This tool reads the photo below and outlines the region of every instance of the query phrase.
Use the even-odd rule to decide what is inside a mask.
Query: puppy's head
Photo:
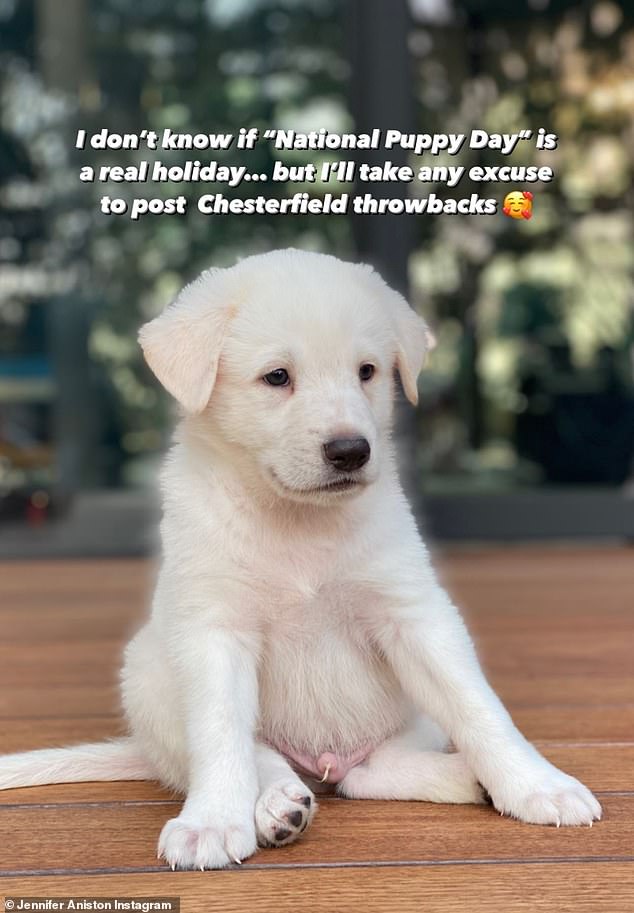
[[[408,400],[417,403],[417,377],[434,339],[424,321],[369,267],[350,264],[329,256],[292,250],[249,257],[231,269],[207,271],[184,290],[166,312],[143,327],[139,336],[147,362],[163,385],[206,430],[207,438],[284,499],[324,504],[358,492],[378,478],[391,424],[394,368],[398,370]]]

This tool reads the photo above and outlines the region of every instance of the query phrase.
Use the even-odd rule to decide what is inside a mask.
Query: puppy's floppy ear
[[[399,373],[405,394],[412,405],[418,405],[418,392],[417,381],[428,354],[436,346],[436,339],[425,320],[410,306],[404,298],[397,293],[390,290],[393,297],[395,314],[397,341],[396,365]]]
[[[166,390],[190,413],[201,413],[208,404],[215,382],[222,345],[227,325],[235,310],[228,287],[227,276],[230,270],[213,269],[204,272],[181,291],[173,303],[159,316],[143,326],[139,333],[139,341],[148,365]]]
[[[436,340],[426,321],[416,312],[400,294],[392,289],[370,266],[360,265],[366,278],[370,280],[375,291],[379,291],[390,312],[396,336],[396,351],[395,356],[396,364],[407,399],[415,406],[418,402],[417,380],[427,355],[436,346]]]

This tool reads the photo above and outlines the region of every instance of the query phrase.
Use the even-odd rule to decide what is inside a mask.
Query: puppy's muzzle
[[[371,452],[370,444],[363,436],[354,438],[339,438],[328,441],[323,445],[324,459],[338,471],[349,472],[360,469],[368,462]]]

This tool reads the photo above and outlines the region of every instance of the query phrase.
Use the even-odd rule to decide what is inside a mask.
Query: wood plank
[[[589,668],[604,677],[632,676],[631,634],[633,626],[631,622],[613,630],[603,629],[599,640],[595,629],[556,634],[550,630],[507,633],[481,636],[477,641],[481,658],[489,673],[498,675],[511,674],[519,681],[555,674],[560,677],[577,676],[584,678]],[[103,632],[81,639],[75,634],[70,640],[52,639],[43,641],[33,640],[25,644],[4,637],[0,650],[0,682],[8,686],[23,680],[62,683],[75,680],[77,675],[90,676],[91,681],[107,680],[120,666],[123,646],[126,640],[125,631],[117,636],[108,636]],[[630,696],[634,700],[634,688]]]
[[[34,646],[42,644],[67,644],[72,651],[78,643],[89,641],[96,642],[109,641],[126,642],[138,627],[142,624],[144,612],[138,596],[133,599],[100,601],[97,607],[89,600],[83,598],[72,606],[65,595],[63,604],[51,603],[36,606],[27,594],[23,604],[18,604],[11,596],[8,606],[0,608],[0,621],[2,625],[2,645],[31,650]]]
[[[624,913],[634,908],[634,866],[616,862],[599,863],[409,866],[378,868],[330,868],[253,871],[246,869],[219,872],[130,875],[43,877],[0,879],[0,892],[9,896],[121,896],[180,896],[182,913],[294,913],[299,908],[316,913],[356,913],[360,907],[367,913],[475,913],[533,913],[540,910],[555,913]]]
[[[541,632],[544,628],[570,636],[580,632],[596,630],[597,603],[600,598],[602,631],[631,630],[631,587],[628,599],[611,606],[610,594],[601,591],[601,586],[581,595],[576,591],[573,599],[556,598],[551,586],[524,586],[519,594],[492,583],[483,588],[478,583],[467,587],[461,596],[454,595],[477,636],[501,634],[510,636]],[[24,589],[19,592],[3,593],[0,585],[0,615],[3,627],[3,642],[22,640],[26,643],[36,643],[50,636],[54,640],[99,637],[124,636],[130,626],[144,619],[152,590],[148,584],[147,588],[96,593],[80,586],[77,591],[70,590],[60,593]]]
[[[634,844],[634,796],[603,795],[605,819],[591,828],[562,828],[531,826],[500,817],[490,806],[441,806],[428,803],[324,800],[314,822],[301,840],[289,847],[261,850],[242,865],[351,863],[425,861],[563,860],[581,857],[595,860],[630,858]],[[172,807],[158,804],[124,805],[107,806],[10,806],[0,809],[0,844],[3,848],[0,874],[53,870],[122,871],[157,867],[156,844],[163,823],[174,814]]]
[[[156,564],[152,561],[132,559],[62,560],[51,560],[23,561],[15,560],[3,561],[0,577],[0,596],[23,593],[26,589],[34,593],[52,594],[63,591],[77,593],[82,590],[94,600],[95,593],[118,593],[127,589],[141,590],[154,576]]]
[[[631,737],[634,729],[630,724],[634,711],[630,678],[626,681],[599,679],[589,669],[587,680],[573,679],[568,681],[554,677],[524,681],[514,681],[502,676],[490,676],[491,682],[520,726],[528,724],[527,733],[530,738],[579,739],[603,738],[618,741]],[[44,719],[112,716],[119,718],[121,705],[118,689],[113,676],[110,684],[83,685],[79,688],[73,684],[27,683],[0,688],[0,721],[23,719]]]
[[[630,639],[633,628],[632,621],[622,622],[612,627],[606,626],[602,628],[600,640],[597,636],[596,619],[589,628],[577,627],[575,631],[565,630],[555,631],[552,626],[538,630],[522,630],[518,624],[513,632],[506,631],[486,634],[476,638],[482,659],[490,670],[502,672],[515,671],[521,675],[530,668],[531,674],[543,674],[556,667],[558,674],[582,674],[589,666],[601,672],[609,671],[613,675],[632,671],[632,656]]]
[[[87,717],[64,718],[54,717],[48,718],[1,720],[0,725],[0,754],[50,747],[59,747],[86,742],[98,741],[124,734],[125,728],[122,719],[114,716],[85,716]]]
[[[632,553],[627,547],[590,544],[586,547],[580,542],[568,547],[561,547],[554,543],[538,545],[523,544],[516,547],[491,546],[466,548],[455,546],[434,550],[434,561],[442,576],[450,576],[455,581],[465,580],[470,581],[493,580],[499,583],[524,581],[567,580],[580,584],[592,583],[597,581],[617,585],[624,583],[631,584],[632,572]]]
[[[523,674],[501,673],[490,671],[488,676],[492,685],[511,711],[518,707],[537,706],[567,705],[572,713],[578,707],[590,707],[601,706],[607,703],[631,705],[634,697],[634,673],[605,673],[595,670],[589,662],[583,675],[535,674],[527,673]]]
[[[7,807],[49,805],[116,805],[157,803],[173,805],[176,812],[182,803],[182,797],[152,781],[107,781],[49,785],[0,791],[0,829],[3,812]],[[170,817],[174,812],[168,808],[165,814]]]
[[[513,705],[584,704],[590,706],[601,703],[634,704],[634,673],[631,660],[631,635],[625,630],[614,633],[602,633],[600,639],[594,633],[555,637],[544,631],[533,637],[482,638],[479,645],[481,658],[492,683],[503,699]],[[48,689],[77,685],[95,686],[116,682],[122,659],[124,638],[85,641],[36,643],[20,648],[13,644],[0,646],[0,717],[8,710],[11,715],[17,715],[11,705],[13,696],[19,699],[21,688],[41,688],[44,707],[48,698],[54,701],[59,716],[66,712],[58,694],[48,695]],[[18,715],[31,715],[25,708]],[[94,707],[93,713],[103,712]]]
[[[112,656],[110,663],[103,663],[102,675],[83,662],[73,668],[65,667],[45,671],[32,665],[28,678],[14,676],[8,681],[0,675],[0,718],[101,716],[119,714],[121,707],[117,683],[119,662]],[[585,707],[597,711],[607,704],[632,708],[634,693],[634,673],[607,675],[598,673],[588,664],[585,675],[532,674],[519,674],[489,672],[488,678],[496,691],[513,715],[518,709],[548,707],[566,707],[571,714]]]
[[[179,893],[189,909],[212,909],[211,892],[219,910],[284,909],[300,902],[312,909],[344,910],[362,903],[369,910],[537,910],[623,911],[634,907],[631,860],[634,856],[634,676],[630,658],[634,566],[631,549],[600,550],[535,548],[454,553],[440,556],[441,574],[464,611],[490,676],[521,727],[553,761],[598,790],[607,818],[590,829],[535,828],[498,817],[491,808],[435,806],[424,803],[352,802],[325,798],[314,826],[293,848],[262,851],[238,871],[173,875],[158,865],[154,850],[162,823],[176,812],[181,801],[152,783],[88,783],[0,793],[0,859],[10,870],[143,871],[110,877],[4,879],[2,886],[28,884],[28,894],[66,893],[70,883],[83,893],[109,894],[120,884],[130,893]],[[0,751],[105,738],[121,727],[116,682],[121,647],[142,616],[150,594],[153,569],[148,561],[0,563],[0,719]]]
[[[462,590],[457,592],[455,587],[450,587],[455,600],[462,608],[471,625],[484,632],[507,631],[512,634],[517,630],[534,631],[546,627],[573,635],[577,629],[595,626],[599,604],[601,619],[609,627],[631,625],[631,584],[616,594],[604,586],[588,586],[584,592],[564,587],[560,589],[549,584],[538,584],[522,583],[520,591],[508,585],[495,586],[492,582],[485,586],[481,584],[465,584]]]
[[[529,740],[541,740],[587,742],[593,741],[620,742],[631,740],[634,736],[634,703],[611,705],[601,703],[591,707],[576,705],[572,707],[553,704],[539,707],[515,705],[512,709],[512,714],[516,724]]]
[[[0,688],[0,720],[13,719],[57,717],[61,715],[67,718],[94,716],[111,716],[118,718],[121,712],[121,705],[118,688],[114,683],[114,677],[111,685],[83,684],[79,687],[74,684],[64,684],[55,686],[49,682],[42,684],[27,683]]]
[[[584,782],[591,789],[598,792],[613,791],[630,791],[634,796],[634,742],[620,745],[582,745],[576,746],[560,745],[538,742],[537,746],[552,763]]]
[[[454,547],[436,551],[434,562],[442,579],[451,586],[457,587],[465,584],[473,590],[478,584],[493,585],[499,593],[507,586],[517,599],[530,598],[523,585],[527,583],[532,587],[547,586],[552,593],[554,587],[576,587],[575,598],[582,598],[588,586],[602,589],[605,599],[617,598],[621,591],[629,593],[632,581],[632,552],[626,547],[575,546],[570,548],[534,547],[465,549]],[[148,591],[156,572],[157,562],[152,560],[101,559],[97,560],[3,561],[0,576],[0,602],[10,595],[17,597],[27,591],[35,595],[42,594],[49,599],[57,592],[69,591],[76,595],[83,591],[89,605],[97,594],[120,593],[128,589],[140,594]],[[535,610],[539,609],[539,602],[534,601]]]
[[[56,643],[34,644],[24,648],[18,648],[14,645],[0,646],[0,688],[10,688],[24,682],[34,684],[41,682],[43,686],[74,685],[95,685],[117,680],[118,670],[121,664],[122,644],[117,640],[91,641],[71,644]]]
[[[496,587],[492,584],[485,588],[474,585],[458,590],[454,587],[448,587],[455,603],[459,606],[470,629],[477,637],[489,633],[507,633],[552,630],[570,636],[577,630],[589,629],[596,623],[597,605],[601,605],[601,617],[605,619],[606,628],[630,625],[631,584],[616,600],[614,594],[599,587],[591,588],[580,597],[577,590],[556,595],[551,586],[535,586],[527,582],[520,585],[526,590],[521,596],[510,589],[506,592],[504,587]]]
[[[634,743],[615,745],[589,744],[585,746],[555,745],[548,743],[538,743],[538,747],[554,764],[580,779],[597,793],[616,792],[634,794]],[[120,782],[64,784],[0,791],[0,808],[5,805],[72,803],[163,801],[174,797],[171,793],[150,782]]]
[[[634,703],[627,705],[598,705],[593,707],[557,705],[537,706],[516,706],[512,708],[515,722],[529,740],[564,742],[626,742],[634,739]],[[90,715],[70,717],[59,717],[59,701],[47,699],[47,691],[42,694],[37,716],[18,719],[0,718],[0,753],[97,740],[120,734],[123,730],[123,723],[117,714],[117,706],[113,706],[112,713],[104,716]],[[43,712],[48,712],[51,716],[42,716]]]

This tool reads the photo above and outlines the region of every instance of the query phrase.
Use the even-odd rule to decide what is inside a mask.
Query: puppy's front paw
[[[234,862],[239,863],[254,853],[257,848],[255,830],[252,822],[228,823],[223,826],[206,824],[178,817],[170,820],[166,823],[159,838],[158,851],[159,858],[163,857],[173,869],[216,869],[223,868]]]
[[[591,792],[584,785],[574,778],[565,774],[549,764],[545,764],[544,770],[502,790],[495,786],[490,792],[493,803],[501,814],[509,815],[527,823],[561,826],[574,825],[583,825],[592,826],[593,820],[600,820],[602,812],[601,806]]]
[[[281,847],[295,841],[313,819],[317,806],[313,794],[300,780],[287,779],[277,782],[268,787],[260,796],[256,804],[255,817],[258,845]]]

